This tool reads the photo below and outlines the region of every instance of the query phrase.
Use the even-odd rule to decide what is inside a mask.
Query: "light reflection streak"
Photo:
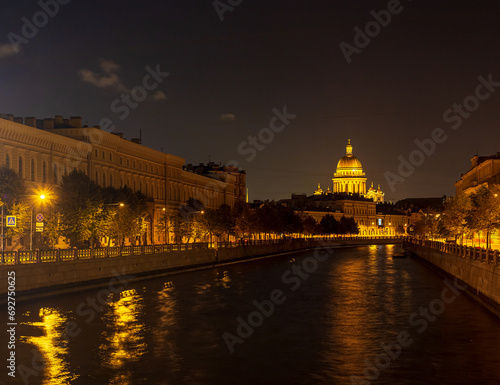
[[[158,313],[159,311],[158,321],[153,332],[155,336],[154,354],[158,357],[168,357],[168,370],[179,371],[181,367],[181,359],[178,351],[179,349],[176,343],[176,334],[178,331],[178,314],[176,293],[174,286],[170,283],[165,283],[164,288],[158,292]]]
[[[65,326],[67,321],[67,317],[57,310],[52,308],[40,308],[39,313],[41,321],[35,322],[24,322],[23,324],[37,327],[43,330],[43,335],[22,337],[20,341],[35,345],[42,356],[44,361],[44,370],[43,385],[62,385],[69,384],[79,376],[71,372],[69,366],[69,351],[67,343],[62,337],[65,331]]]
[[[137,361],[146,351],[147,346],[144,340],[144,336],[145,326],[139,322],[139,315],[143,313],[143,301],[141,296],[139,296],[135,290],[128,290],[121,293],[118,301],[109,303],[109,308],[103,320],[109,326],[111,332],[104,332],[105,343],[101,344],[100,349],[104,364],[109,368],[113,369],[118,371],[110,383],[126,385],[130,383],[130,372],[122,370],[127,362]]]

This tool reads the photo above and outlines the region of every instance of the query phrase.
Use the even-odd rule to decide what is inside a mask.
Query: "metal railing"
[[[179,251],[187,251],[206,250],[210,247],[208,243],[191,243],[187,244],[175,244],[153,245],[108,247],[88,249],[62,249],[42,250],[26,251],[22,250],[14,251],[7,251],[0,253],[1,261],[0,265],[11,265],[65,261],[110,258],[135,255],[149,255]]]
[[[43,263],[78,260],[97,259],[132,256],[135,255],[150,255],[173,252],[181,252],[203,250],[207,250],[210,248],[221,248],[242,247],[260,245],[264,245],[290,243],[301,243],[305,246],[315,246],[317,241],[325,241],[332,242],[354,240],[396,240],[402,238],[397,236],[333,236],[329,237],[293,238],[258,240],[243,240],[232,242],[219,242],[214,244],[206,243],[164,244],[158,245],[125,246],[109,247],[86,249],[59,249],[26,251],[22,250],[14,251],[8,251],[1,253],[1,265],[12,265],[38,263]]]
[[[450,242],[444,242],[432,240],[424,240],[411,237],[407,237],[403,240],[410,243],[434,249],[446,253],[451,254],[473,261],[477,261],[498,267],[500,267],[500,251],[491,249],[461,245]]]

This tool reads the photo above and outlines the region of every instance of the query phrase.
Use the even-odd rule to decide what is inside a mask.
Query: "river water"
[[[500,384],[500,320],[464,294],[460,287],[438,275],[421,262],[412,258],[391,259],[401,246],[367,246],[303,252],[272,258],[132,282],[122,278],[123,292],[114,294],[98,289],[40,299],[17,304],[16,349],[16,378],[7,377],[9,369],[3,368],[0,381],[9,384],[337,384]],[[0,342],[5,359],[8,353],[6,336],[3,332]]]

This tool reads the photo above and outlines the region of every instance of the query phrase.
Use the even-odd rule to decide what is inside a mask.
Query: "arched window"
[[[34,159],[31,159],[30,173],[30,177],[31,181],[35,181],[35,164]]]
[[[104,173],[103,174],[102,178],[103,184],[102,182],[103,187],[106,187],[106,177]]]
[[[113,178],[111,174],[110,177],[110,187],[113,187]]]
[[[9,154],[6,154],[6,167],[9,168],[10,168],[10,158]]]
[[[54,184],[58,184],[57,166],[57,164],[54,163],[53,168],[53,182]]]
[[[23,163],[22,158],[23,157],[19,156],[19,165],[18,172],[20,177],[23,178],[24,178],[23,171]]]
[[[43,161],[42,170],[42,182],[45,183],[46,183],[47,180],[45,179],[47,178],[46,171],[46,163],[47,162]]]

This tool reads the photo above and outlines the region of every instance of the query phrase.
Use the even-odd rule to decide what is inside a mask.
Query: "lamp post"
[[[165,244],[168,244],[168,229],[167,220],[166,211],[166,207],[163,207],[162,212],[163,210],[163,218],[165,226],[164,230]]]
[[[33,221],[34,209],[36,205],[37,202],[35,202],[31,208],[30,224],[31,229],[30,234],[30,251],[34,250],[33,249]],[[43,201],[46,197],[45,194],[40,194],[40,195],[36,197],[41,200],[39,201]]]

